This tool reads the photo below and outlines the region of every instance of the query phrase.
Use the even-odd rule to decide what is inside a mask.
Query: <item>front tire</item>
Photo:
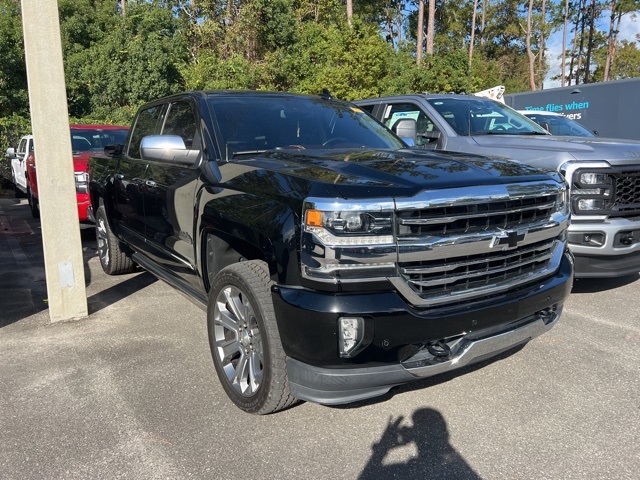
[[[28,187],[27,186],[27,191],[28,203],[30,207],[31,213],[33,218],[38,218],[40,217],[40,213],[38,205],[38,201],[33,195],[32,190]]]
[[[272,303],[270,290],[271,282],[266,263],[261,261],[246,261],[226,267],[215,278],[210,292],[207,316],[210,347],[217,374],[226,393],[236,406],[249,413],[266,414],[277,412],[292,405],[296,400],[290,393],[286,369],[285,354],[281,343]]]
[[[130,272],[134,270],[135,264],[131,259],[123,250],[120,242],[111,230],[107,217],[104,205],[101,205],[96,212],[96,236],[98,248],[98,254],[103,271],[110,275],[116,275]]]

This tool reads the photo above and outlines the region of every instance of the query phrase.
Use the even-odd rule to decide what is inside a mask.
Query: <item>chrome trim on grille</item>
[[[487,284],[476,288],[453,290],[442,289],[441,293],[423,298],[407,281],[405,277],[389,277],[388,279],[405,299],[414,306],[423,307],[429,307],[441,305],[447,303],[454,303],[498,293],[534,281],[552,274],[559,268],[566,246],[566,242],[556,241],[553,250],[544,266],[536,270],[521,275],[511,276],[504,276],[506,278],[490,280],[489,274],[501,272],[486,272]],[[517,265],[512,268],[517,268]]]
[[[450,223],[455,221],[504,215],[505,211],[498,211],[494,212],[489,212],[476,214],[462,215],[454,215],[425,219],[400,219],[400,224],[412,226],[419,225],[430,225],[442,223]],[[535,205],[516,209],[510,209],[508,213],[519,213],[552,208],[556,202],[552,201],[544,204]]]

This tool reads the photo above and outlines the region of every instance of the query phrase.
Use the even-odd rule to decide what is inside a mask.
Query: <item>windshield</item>
[[[541,113],[527,113],[526,116],[540,125],[544,127],[544,124],[548,125],[550,134],[561,136],[571,136],[594,137],[595,135],[578,123],[573,120],[561,115],[552,115]]]
[[[105,129],[93,128],[81,129],[71,128],[71,134],[72,150],[77,152],[98,151],[102,151],[106,146],[113,145],[124,145],[128,133],[128,129]]]
[[[497,134],[504,135],[544,135],[549,133],[532,121],[505,105],[486,98],[471,96],[468,97],[434,98],[427,100],[460,136]]]
[[[314,97],[280,95],[243,95],[231,96],[213,95],[209,97],[209,104],[216,118],[221,135],[220,144],[224,147],[223,156],[228,159],[236,155],[279,149],[320,149],[359,148],[394,149],[405,148],[404,144],[387,129],[358,107],[346,103]]]

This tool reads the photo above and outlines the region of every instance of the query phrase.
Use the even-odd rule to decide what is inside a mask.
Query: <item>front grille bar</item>
[[[462,268],[467,268],[471,266],[497,262],[504,262],[517,257],[522,257],[532,253],[541,252],[547,252],[553,247],[553,239],[541,245],[534,245],[527,248],[520,249],[494,257],[483,256],[483,258],[449,263],[443,265],[429,266],[405,267],[400,270],[404,275],[426,274],[433,274],[443,272],[451,271]],[[489,271],[487,269],[482,271]]]
[[[516,208],[505,210],[498,210],[491,212],[484,212],[476,214],[465,214],[426,218],[400,218],[400,224],[403,225],[416,226],[431,225],[443,223],[451,223],[456,221],[490,217],[491,216],[503,216],[506,214],[511,214],[520,213],[538,210],[547,210],[553,208],[555,204],[555,201],[551,201],[547,203],[529,206],[520,208]]]

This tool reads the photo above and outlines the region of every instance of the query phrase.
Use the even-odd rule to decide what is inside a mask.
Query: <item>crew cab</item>
[[[536,123],[503,104],[490,99],[473,95],[444,95],[422,93],[362,100],[354,102],[394,130],[403,125],[401,136],[414,139],[417,144],[426,149],[462,152],[501,157],[528,163],[543,170],[561,174],[569,184],[570,191],[571,221],[568,240],[576,261],[575,277],[615,277],[638,273],[640,269],[640,142],[632,140],[620,140],[597,137],[553,136]],[[399,120],[411,120],[413,126],[406,128],[407,123]]]
[[[7,149],[6,156],[10,162],[12,181],[14,184],[16,195],[27,194],[28,183],[26,173],[26,163],[28,155],[34,151],[33,135],[26,135],[21,138],[17,149],[11,147]]]
[[[278,411],[300,400],[337,405],[377,396],[397,385],[455,369],[529,342],[555,325],[572,284],[572,259],[566,244],[568,218],[567,187],[561,178],[522,164],[468,154],[438,153],[408,148],[403,141],[356,106],[323,96],[305,96],[281,93],[216,91],[187,93],[156,100],[139,108],[125,145],[89,159],[91,211],[95,218],[99,259],[106,274],[125,273],[140,265],[182,292],[207,312],[208,336],[215,368],[226,394],[241,410],[261,414]]]
[[[105,147],[112,145],[122,144],[127,136],[128,126],[102,125],[70,125],[70,130],[77,201],[79,221],[84,222],[89,220],[87,212],[90,205],[88,186],[87,163],[90,156],[95,153],[104,151]],[[26,160],[26,178],[27,184],[26,191],[32,215],[39,218],[39,202],[36,158],[35,151],[31,150]]]

